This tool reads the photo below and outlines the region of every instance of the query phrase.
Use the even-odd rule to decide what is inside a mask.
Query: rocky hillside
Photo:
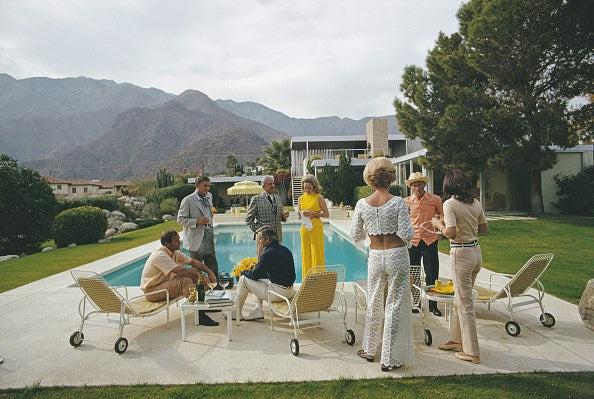
[[[227,155],[233,153],[241,161],[253,160],[260,155],[262,148],[268,143],[262,136],[264,131],[271,133],[271,128],[263,129],[257,132],[232,123],[216,115],[216,111],[191,102],[205,95],[198,92],[185,94],[180,100],[196,108],[191,109],[176,99],[154,109],[144,108],[135,108],[118,115],[111,129],[88,144],[78,146],[68,153],[51,160],[36,162],[33,166],[45,173],[60,177],[100,178],[125,178],[133,176],[154,176],[159,168],[166,167],[171,171],[193,171],[205,169],[208,174],[224,170]],[[246,125],[255,124],[251,121],[245,121]],[[210,113],[204,112],[198,108],[203,108]]]
[[[0,153],[6,153],[20,160],[31,160],[54,157],[58,154],[67,152],[77,145],[85,144],[109,130],[118,114],[135,107],[153,107],[163,104],[175,96],[153,88],[147,89],[125,83],[119,84],[109,80],[97,80],[83,77],[77,78],[55,79],[40,77],[16,79],[6,74],[0,74]]]
[[[290,117],[280,112],[271,109],[261,104],[253,102],[236,102],[232,100],[217,100],[216,103],[221,107],[235,114],[261,123],[294,136],[342,135],[364,134],[367,121],[373,117],[368,117],[357,120],[333,116],[308,119]],[[389,134],[395,134],[399,133],[394,115],[379,116],[388,120]]]

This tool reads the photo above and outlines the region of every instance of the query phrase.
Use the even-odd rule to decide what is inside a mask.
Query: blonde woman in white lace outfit
[[[381,337],[381,323],[384,318],[381,358],[381,371],[389,371],[413,360],[414,356],[411,313],[411,294],[409,276],[410,263],[406,245],[412,239],[414,232],[406,204],[402,198],[389,194],[389,187],[395,179],[395,168],[387,158],[381,157],[370,160],[363,173],[364,181],[376,191],[369,197],[359,200],[354,210],[351,228],[351,235],[354,241],[360,245],[368,234],[371,240],[368,261],[368,291],[369,299],[362,348],[357,354],[370,362],[374,361]],[[384,312],[384,288],[387,284],[387,295]]]

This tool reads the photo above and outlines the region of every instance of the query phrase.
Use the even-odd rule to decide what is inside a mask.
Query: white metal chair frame
[[[354,345],[355,339],[354,332],[347,327],[346,319],[347,311],[347,305],[344,293],[344,283],[346,272],[345,265],[328,265],[324,266],[318,266],[311,269],[303,280],[301,287],[308,283],[308,278],[315,278],[314,274],[327,273],[336,273],[336,280],[331,307],[308,309],[306,313],[318,313],[318,318],[306,321],[299,319],[300,312],[298,306],[298,301],[299,291],[290,299],[269,289],[268,292],[268,300],[270,304],[271,314],[271,329],[275,331],[275,315],[290,320],[289,325],[293,327],[294,337],[290,343],[292,354],[297,356],[299,352],[299,346],[298,335],[299,331],[310,328],[317,328],[336,323],[337,319],[322,321],[321,316],[321,312],[331,313],[332,312],[338,312],[345,331],[345,342],[350,345]],[[287,312],[282,312],[274,306],[274,302],[284,302],[287,306]]]
[[[530,304],[537,303],[540,309],[540,316],[538,322],[523,324],[528,325],[540,323],[547,327],[551,327],[555,325],[555,320],[554,316],[546,312],[543,303],[545,292],[544,287],[540,280],[541,276],[550,264],[554,256],[553,253],[533,255],[515,274],[497,273],[491,273],[489,277],[489,282],[476,281],[480,284],[488,285],[491,296],[487,298],[480,296],[481,287],[474,286],[479,290],[478,302],[486,303],[489,310],[492,302],[500,300],[507,300],[506,308],[511,319],[506,323],[505,328],[509,335],[518,336],[521,330],[519,325],[516,320],[514,308],[525,306]],[[531,276],[520,282],[519,279],[526,276],[522,275],[536,262],[547,262],[541,268],[536,275]],[[505,284],[500,284],[493,282],[493,277],[502,276],[512,278]],[[532,298],[519,303],[514,303],[513,298],[526,297]],[[538,291],[536,296],[528,292],[529,288],[534,288]],[[500,291],[492,291],[492,287],[498,287]],[[532,307],[522,311],[533,309]]]
[[[128,298],[128,291],[126,286],[113,286],[106,281],[102,276],[94,272],[78,270],[72,270],[71,275],[83,293],[83,296],[79,302],[78,311],[81,318],[80,328],[71,335],[70,340],[71,345],[76,347],[81,345],[84,339],[83,329],[85,322],[92,314],[103,313],[107,315],[112,313],[116,313],[115,308],[107,310],[103,309],[94,301],[80,284],[79,279],[91,279],[98,283],[103,285],[105,289],[109,290],[114,296],[111,300],[116,299],[120,302],[119,309],[119,324],[118,328],[119,332],[115,345],[115,351],[120,354],[126,351],[128,344],[127,339],[122,337],[124,326],[130,323],[130,317],[148,317],[156,314],[165,309],[167,314],[167,323],[169,323],[169,307],[184,296],[180,296],[172,301],[169,297],[169,292],[165,289],[154,291],[148,294],[143,294]],[[139,300],[153,294],[164,293],[166,294],[166,299],[163,304],[153,310],[141,313],[135,310],[133,304]],[[87,301],[95,309],[87,313]],[[117,290],[122,288],[124,289],[124,296]]]

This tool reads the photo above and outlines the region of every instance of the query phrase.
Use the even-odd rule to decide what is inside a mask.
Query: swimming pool
[[[230,272],[233,268],[243,257],[255,257],[255,243],[253,239],[253,234],[245,225],[220,225],[215,228],[216,252],[219,265],[219,272]],[[347,273],[346,281],[355,281],[367,278],[366,255],[355,247],[350,241],[330,225],[325,223],[324,227],[325,243],[325,255],[327,264],[345,264]],[[142,270],[148,256],[143,258],[122,267],[106,275],[105,279],[114,285],[139,286]],[[301,282],[301,256],[299,228],[298,224],[283,225],[283,244],[292,251],[295,263],[297,282]]]

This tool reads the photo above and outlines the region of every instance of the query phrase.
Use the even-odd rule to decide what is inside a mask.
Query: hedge
[[[353,194],[355,204],[359,199],[364,198],[369,196],[375,191],[370,187],[366,185],[362,186],[355,187]],[[392,185],[389,191],[392,195],[399,196],[401,195],[401,187],[396,185]]]
[[[575,175],[567,176],[555,176],[555,180],[559,188],[557,192],[559,200],[553,204],[555,208],[559,209],[562,214],[585,215],[594,216],[594,166],[589,166],[582,171]]]
[[[194,184],[180,184],[172,186],[156,189],[146,196],[146,202],[153,203],[159,206],[164,199],[169,198],[176,198],[180,203],[185,197],[194,192],[196,188]],[[215,184],[211,184],[210,191],[213,197],[213,203],[216,207],[219,203],[218,188]]]
[[[103,237],[107,227],[107,221],[100,208],[87,206],[83,206],[66,210],[58,214],[54,220],[53,225],[54,242],[59,247],[65,247],[72,243],[78,244],[84,244],[96,242]]]
[[[111,211],[118,209],[117,197],[113,196],[99,196],[95,197],[84,197],[77,199],[67,199],[58,201],[58,212],[60,212],[69,209],[86,206],[96,207],[101,209],[105,209]]]
[[[156,218],[152,218],[148,219],[137,219],[133,222],[138,225],[138,229],[140,229],[150,227],[164,222],[164,220]]]
[[[155,203],[158,207],[164,199],[174,197],[180,202],[187,196],[195,191],[195,185],[191,184],[183,184],[163,188],[159,188],[147,195],[146,202]]]

